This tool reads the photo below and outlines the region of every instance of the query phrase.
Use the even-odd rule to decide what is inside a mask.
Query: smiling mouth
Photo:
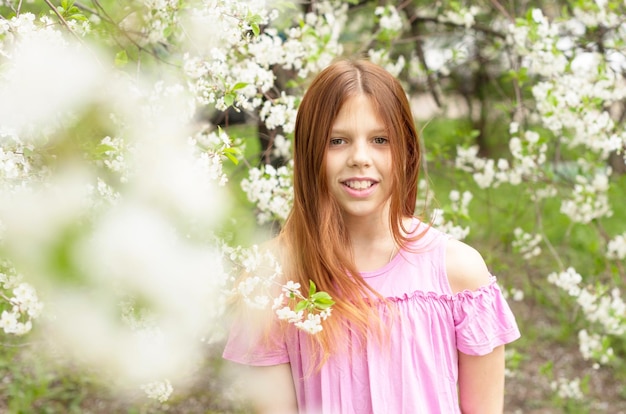
[[[347,181],[343,182],[343,185],[355,190],[362,190],[367,189],[376,184],[375,182],[367,180],[350,180],[352,181]]]

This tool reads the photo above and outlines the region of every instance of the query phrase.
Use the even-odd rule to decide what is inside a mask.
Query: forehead
[[[332,126],[332,131],[354,130],[352,129],[367,130],[385,130],[385,123],[378,111],[374,99],[364,94],[359,94],[350,97],[344,102],[339,111]]]

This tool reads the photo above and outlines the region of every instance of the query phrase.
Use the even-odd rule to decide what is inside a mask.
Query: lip
[[[340,183],[345,192],[352,197],[357,198],[364,198],[368,197],[375,191],[378,184],[378,181],[374,179],[366,177],[352,177],[352,178],[341,180]],[[350,187],[345,183],[351,181],[367,181],[373,184],[365,189],[355,189]]]

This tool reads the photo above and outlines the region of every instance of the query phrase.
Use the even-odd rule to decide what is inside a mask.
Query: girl
[[[329,66],[313,80],[299,107],[294,136],[294,206],[274,245],[283,261],[285,278],[309,287],[309,279],[335,299],[334,311],[321,332],[313,336],[275,320],[264,334],[255,337],[241,320],[232,329],[223,357],[249,367],[246,388],[261,413],[501,413],[503,409],[504,379],[504,345],[520,337],[515,319],[478,251],[428,226],[414,216],[420,158],[418,138],[407,98],[399,82],[385,70],[369,62],[341,60]]]

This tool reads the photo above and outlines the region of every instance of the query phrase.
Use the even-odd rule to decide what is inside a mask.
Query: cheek
[[[323,167],[327,177],[331,178],[330,177],[337,169],[337,160],[335,155],[331,153],[327,153],[323,162]]]

